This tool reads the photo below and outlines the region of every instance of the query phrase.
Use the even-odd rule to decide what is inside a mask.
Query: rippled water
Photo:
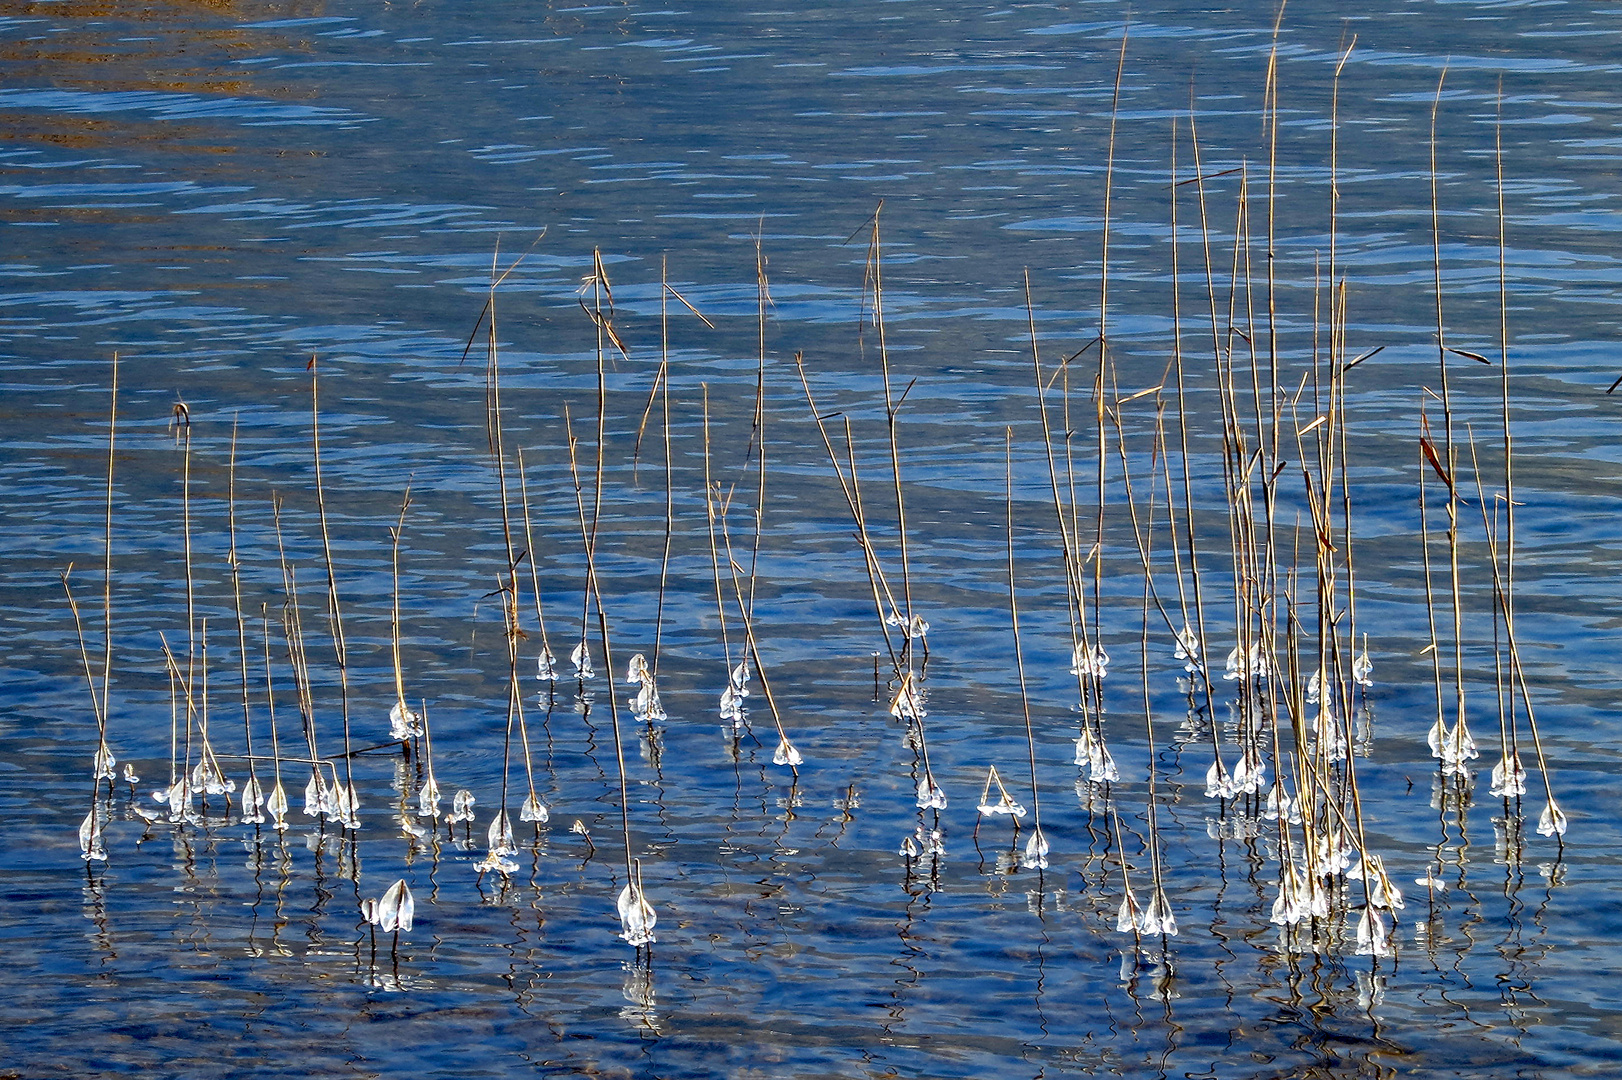
[[[1286,390],[1296,393],[1328,309],[1331,79],[1341,58],[1337,263],[1348,282],[1348,351],[1384,350],[1350,372],[1347,412],[1360,603],[1375,668],[1358,768],[1368,840],[1407,891],[1394,959],[1280,948],[1271,834],[1234,837],[1240,810],[1204,798],[1210,718],[1191,714],[1163,624],[1150,637],[1153,750],[1143,734],[1142,583],[1118,460],[1111,460],[1101,625],[1114,660],[1104,694],[1129,864],[1145,880],[1149,766],[1177,935],[1163,944],[1114,933],[1120,866],[1101,788],[1078,784],[1065,581],[1031,374],[1024,275],[1048,365],[1099,334],[1105,186],[1116,64],[1126,35],[1109,212],[1112,401],[1164,382],[1171,352],[1176,246],[1197,521],[1215,582],[1227,557],[1219,416],[1196,188],[1177,189],[1178,244],[1170,242],[1171,177],[1192,178],[1191,94],[1224,321],[1240,184],[1249,184],[1254,325],[1265,325],[1267,147],[1261,109],[1274,14],[1187,6],[874,4],[817,7],[179,2],[134,8],[68,0],[10,5],[0,19],[0,424],[0,680],[5,1075],[791,1075],[1562,1076],[1602,1072],[1618,1058],[1618,1009],[1601,980],[1619,958],[1614,791],[1622,754],[1614,704],[1620,462],[1615,439],[1619,121],[1617,10],[1599,4],[1498,2],[1289,7],[1277,34],[1280,98],[1273,263]],[[182,826],[140,820],[169,769],[170,700],[159,635],[185,656],[182,456],[168,430],[177,400],[190,412],[196,605],[209,620],[213,726],[222,754],[243,751],[226,502],[235,433],[237,544],[256,665],[260,611],[282,605],[273,502],[300,585],[324,747],[341,741],[310,439],[310,356],[321,374],[322,480],[345,622],[354,747],[384,743],[393,699],[389,531],[411,486],[400,556],[407,694],[430,702],[439,783],[476,793],[478,821],[436,845],[407,844],[392,813],[399,755],[355,756],[363,828],[350,839],[301,815],[284,837],[221,816]],[[1462,530],[1471,718],[1483,749],[1473,803],[1437,806],[1425,735],[1435,716],[1417,505],[1419,410],[1436,375],[1429,138],[1439,82],[1437,174],[1447,343],[1499,356],[1495,132],[1502,131],[1519,510],[1518,631],[1554,788],[1572,824],[1563,846],[1535,834],[1542,780],[1534,770],[1522,858],[1506,858],[1485,774],[1496,754],[1490,575],[1473,491]],[[506,881],[473,870],[501,784],[508,670],[498,586],[507,558],[486,432],[484,349],[468,354],[494,268],[507,448],[523,450],[549,636],[560,659],[579,638],[586,570],[566,424],[573,422],[589,503],[597,449],[597,335],[579,289],[600,251],[628,356],[609,349],[598,568],[618,666],[658,642],[665,724],[624,723],[632,844],[660,922],[651,966],[634,966],[613,908],[624,879],[617,766],[602,680],[584,716],[572,681],[524,684],[537,790],[553,812]],[[916,765],[874,671],[881,638],[852,524],[792,361],[800,352],[821,411],[849,418],[883,558],[896,558],[877,340],[863,322],[867,224],[882,200],[886,334],[898,392],[914,603],[929,621],[929,755],[949,799],[934,871],[897,853],[934,815],[915,807]],[[769,283],[764,385],[767,480],[755,607],[758,645],[787,729],[806,758],[797,779],[770,763],[777,737],[756,687],[749,734],[734,750],[714,706],[741,641],[717,616],[704,494],[706,394],[713,478],[734,495],[727,523],[742,564],[754,539],[758,249]],[[60,573],[69,565],[99,671],[108,387],[119,354],[110,744],[143,778],[113,799],[105,865],[78,857],[96,730]],[[990,764],[1026,799],[1026,742],[1007,603],[1004,451],[1012,431],[1021,630],[1051,866],[1042,874],[1008,865],[1026,835],[973,811]],[[1458,432],[1477,431],[1488,498],[1502,488],[1497,369],[1461,359],[1452,374]],[[666,485],[658,413],[633,456],[661,355],[661,273],[715,328],[668,304],[675,533],[661,609]],[[404,876],[417,896],[417,922],[396,948],[361,922],[359,901]],[[1152,397],[1119,406],[1141,513],[1155,428]],[[1090,354],[1071,401],[1077,468],[1097,468]],[[277,733],[301,743],[283,645],[276,644]],[[1280,527],[1294,539],[1303,508],[1294,467]],[[260,752],[270,730],[257,666],[250,705]],[[525,673],[539,637],[525,591]],[[514,754],[507,805],[515,815],[525,775]]]

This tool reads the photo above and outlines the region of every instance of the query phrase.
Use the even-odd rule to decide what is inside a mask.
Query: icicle
[[[1217,755],[1207,772],[1205,794],[1207,798],[1214,798],[1225,799],[1230,798],[1235,792],[1234,782],[1228,773],[1220,757]]]
[[[546,823],[549,819],[549,810],[532,791],[522,804],[520,812],[520,821],[525,822],[531,822]]]
[[[130,763],[125,763],[122,775],[123,780],[132,787],[139,783],[139,777]]]
[[[908,835],[903,841],[898,853],[910,861],[917,858],[919,854],[919,849],[912,836]]]
[[[103,742],[98,748],[93,759],[93,779],[97,780],[104,779],[115,780],[116,759],[109,747]]]
[[[645,684],[651,681],[652,676],[644,654],[638,652],[629,659],[626,680],[627,684],[638,685]]]
[[[1306,691],[1306,701],[1310,704],[1319,704],[1322,700],[1322,668],[1317,668],[1312,674],[1308,681]]]
[[[463,821],[472,822],[475,818],[474,806],[476,801],[475,796],[468,789],[459,789],[453,797],[452,811],[446,820],[452,824]]]

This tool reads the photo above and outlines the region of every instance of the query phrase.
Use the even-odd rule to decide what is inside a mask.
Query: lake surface
[[[11,4],[0,17],[0,718],[2,1075],[296,1075],[1531,1077],[1604,1075],[1622,1059],[1622,1008],[1608,982],[1622,957],[1617,680],[1622,568],[1619,323],[1622,22],[1604,3],[1294,4],[1284,13],[1171,4],[592,5],[184,1],[134,8],[66,0]],[[1231,770],[1257,695],[1268,700],[1267,781],[1321,775],[1287,750],[1317,649],[1316,537],[1301,465],[1342,424],[1353,541],[1336,493],[1326,544],[1343,611],[1347,552],[1355,552],[1357,600],[1335,639],[1372,660],[1372,686],[1347,689],[1351,760],[1324,763],[1363,842],[1405,894],[1382,956],[1357,947],[1365,885],[1338,877],[1334,914],[1285,932],[1270,919],[1291,834],[1263,796],[1207,798],[1213,734]],[[1243,709],[1220,669],[1238,631],[1224,414],[1248,432],[1238,468],[1276,494],[1266,613],[1278,657]],[[1490,795],[1506,663],[1487,535],[1505,539],[1501,310],[1506,316],[1514,445],[1516,689],[1527,795]],[[902,556],[882,360],[888,358],[906,523],[907,607],[931,625],[896,677],[850,509],[814,416],[858,466],[873,552],[899,593]],[[205,671],[211,747],[238,791],[246,781],[242,641],[257,777],[285,779],[289,828],[242,822],[238,799],[153,800],[200,758]],[[102,860],[81,858],[101,687],[108,420],[118,355],[107,744],[141,779],[96,787]],[[284,557],[296,584],[319,757],[360,794],[359,828],[304,813],[308,745],[289,655]],[[471,824],[415,814],[428,749],[391,743],[396,527],[404,694],[429,713],[437,785],[476,797]],[[1213,696],[1172,655],[1193,581],[1166,521],[1168,483],[1179,515],[1193,501]],[[512,568],[487,420],[492,307],[518,616],[522,729],[512,715],[504,602]],[[1443,480],[1446,436],[1437,348],[1437,252],[1458,492],[1461,637],[1455,650]],[[1064,536],[1085,565],[1085,619],[1112,662],[1096,693],[1075,674]],[[1426,733],[1457,714],[1456,663],[1479,752],[1468,783],[1439,769]],[[1122,854],[1140,905],[1158,865],[1178,933],[1118,933]],[[755,671],[742,733],[718,714],[752,603],[751,634],[782,729]],[[1049,843],[1046,869],[1022,859],[1034,822],[976,813],[993,764]],[[1115,783],[1074,763],[1082,694],[1100,702]],[[619,937],[628,853],[658,918],[651,952]],[[395,940],[361,915],[397,879],[414,892],[415,924]],[[638,651],[655,663],[666,720],[633,717],[626,665]],[[482,874],[492,814],[505,804],[519,851]],[[927,757],[892,704],[927,685]],[[560,680],[541,684],[532,561]],[[1104,333],[1104,526],[1098,530],[1100,328]],[[325,531],[343,621],[343,667],[330,629]],[[1563,839],[1537,832],[1550,789],[1570,822]],[[600,674],[582,684],[567,657],[584,634]],[[1276,150],[1270,150],[1266,73],[1277,50]],[[872,322],[875,213],[885,333]],[[319,381],[320,486],[312,443],[312,356]],[[517,821],[531,783],[550,821]],[[163,649],[194,688],[191,724]],[[772,761],[785,734],[804,759],[795,771]],[[669,455],[656,378],[668,358]],[[1346,372],[1343,412],[1328,372],[1379,349]],[[86,656],[62,584],[70,563]],[[1010,546],[1019,608],[1017,655],[1009,602]],[[918,806],[930,776],[947,802]],[[1035,390],[1033,332],[1049,389]]]

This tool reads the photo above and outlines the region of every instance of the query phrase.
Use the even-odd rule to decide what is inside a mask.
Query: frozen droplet
[[[886,619],[886,624],[892,627],[905,628],[906,636],[910,639],[921,639],[926,637],[931,625],[920,615],[915,614],[909,619],[893,609],[891,613]]]
[[[1525,795],[1526,789],[1527,773],[1520,759],[1518,750],[1501,756],[1501,761],[1493,768],[1490,794],[1495,797],[1511,797]]]
[[[1442,717],[1439,716],[1428,731],[1427,742],[1432,756],[1441,759],[1443,755],[1443,747],[1448,735],[1448,729]]]
[[[1080,676],[1101,680],[1106,676],[1110,658],[1101,646],[1079,644],[1074,647],[1070,672]]]
[[[947,805],[947,798],[942,788],[935,782],[931,776],[927,775],[919,780],[916,793],[916,804],[919,808],[932,809],[944,809]]]
[[[509,858],[492,852],[484,859],[475,864],[475,869],[478,874],[493,873],[499,873],[505,875],[510,875],[518,870],[518,864]]]
[[[264,799],[261,787],[256,777],[250,774],[249,778],[244,783],[240,798],[240,815],[243,822],[253,824],[264,823],[263,805]]]
[[[1142,918],[1142,932],[1149,935],[1177,936],[1178,931],[1176,920],[1163,889],[1156,887]]]
[[[650,675],[647,680],[643,681],[638,692],[632,702],[633,715],[639,720],[645,722],[659,722],[667,719],[659,694]]]
[[[730,672],[729,681],[732,688],[739,692],[740,697],[747,696],[747,686],[750,676],[750,669],[747,657],[738,664]]]
[[[544,644],[538,658],[538,669],[537,676],[540,681],[547,682],[555,682],[559,676],[556,667],[556,657]]]
[[[402,701],[397,701],[391,710],[389,717],[391,728],[391,738],[403,741],[423,734],[420,714],[410,709]]]
[[[333,788],[336,798],[337,817],[349,828],[355,828],[359,826],[358,812],[360,808],[360,800],[356,786],[351,783],[346,786],[341,784],[335,784]]]
[[[1555,835],[1564,836],[1567,829],[1567,818],[1555,802],[1551,798],[1540,816],[1538,828],[1539,834],[1546,837]]]
[[[113,780],[115,776],[116,759],[107,744],[103,743],[98,748],[93,759],[93,779],[97,780],[104,779]]]
[[[494,815],[487,832],[488,844],[491,856],[502,856],[515,854],[518,850],[511,827],[507,811],[503,808]]]
[[[436,819],[440,816],[440,809],[439,804],[442,798],[438,785],[431,774],[418,793],[418,816],[427,818]]]
[[[919,848],[911,835],[905,837],[898,853],[910,861],[917,858],[919,854]]]
[[[1372,686],[1372,674],[1373,666],[1367,648],[1367,635],[1364,635],[1364,648],[1353,660],[1351,670],[1353,679],[1356,684],[1366,687]]]
[[[1313,671],[1308,681],[1306,689],[1306,699],[1308,704],[1319,704],[1322,699],[1323,673],[1321,667]]]
[[[636,653],[629,659],[626,680],[627,684],[643,684],[651,681],[652,677],[645,655],[641,653]]]
[[[306,816],[314,818],[320,816],[327,800],[324,784],[318,773],[312,772],[304,793],[304,812]]]
[[[532,792],[523,802],[520,812],[520,821],[525,822],[546,823],[549,819],[549,811],[543,802]]]
[[[139,777],[130,763],[125,763],[123,769],[122,775],[124,782],[132,786],[136,785],[139,781]]]
[[[575,668],[576,677],[582,681],[591,679],[595,677],[595,672],[593,668],[589,648],[583,639],[574,649],[571,654],[571,661]]]
[[[1183,630],[1177,634],[1174,652],[1174,659],[1185,660],[1184,668],[1185,672],[1191,674],[1202,669],[1202,653],[1200,639],[1190,624],[1185,624]]]
[[[924,695],[913,675],[909,673],[904,676],[900,687],[890,706],[889,712],[892,717],[909,721],[923,718],[928,714],[923,706]]]
[[[1049,846],[1039,826],[1037,826],[1027,841],[1021,861],[1022,866],[1027,869],[1046,869],[1048,865]]]
[[[800,753],[788,739],[785,735],[780,735],[780,741],[773,757],[774,764],[781,766],[797,767],[803,763],[803,759]]]
[[[284,787],[278,779],[270,795],[266,800],[265,809],[272,815],[274,827],[279,831],[285,830],[289,826],[286,817],[289,810],[289,804]]]
[[[621,936],[630,944],[638,947],[656,942],[654,931],[657,916],[640,888],[634,883],[629,883],[621,890],[617,902],[618,913],[622,926]]]
[[[1205,794],[1207,798],[1228,799],[1234,792],[1233,783],[1219,756],[1207,770]]]
[[[104,845],[102,824],[96,812],[93,808],[83,820],[79,829],[79,840],[82,858],[87,861],[107,861],[108,857]]]
[[[412,929],[414,917],[414,898],[406,882],[402,879],[391,886],[383,895],[377,906],[378,925],[385,932],[408,932]]]
[[[369,924],[375,925],[379,923],[377,899],[368,897],[360,900],[360,910],[364,921]]]
[[[1385,957],[1393,955],[1393,951],[1384,919],[1374,907],[1366,905],[1358,921],[1356,933],[1358,954]]]
[[[1134,895],[1129,884],[1128,884],[1117,913],[1116,928],[1117,933],[1136,934],[1141,928],[1141,913]]]
[[[476,800],[474,795],[468,789],[460,789],[454,794],[452,802],[452,810],[447,820],[452,824],[463,821],[472,822],[475,818],[474,807]]]
[[[1095,743],[1093,750],[1093,755],[1089,763],[1089,778],[1096,783],[1112,783],[1119,780],[1119,774],[1118,769],[1110,753],[1105,745],[1100,741]]]

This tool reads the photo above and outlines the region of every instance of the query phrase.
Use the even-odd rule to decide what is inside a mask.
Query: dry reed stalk
[[[1007,515],[1006,535],[1009,579],[1009,603],[1017,674],[1020,687],[1024,725],[1027,738],[1029,772],[1032,800],[1033,832],[1027,842],[1023,864],[1028,869],[1036,869],[1039,873],[1048,867],[1049,846],[1041,827],[1039,786],[1037,780],[1034,732],[1020,640],[1015,565],[1012,453],[1013,433],[1011,427],[1005,430],[1005,460]]]
[[[233,418],[228,477],[227,519],[229,544],[227,557],[232,583],[234,612],[237,627],[238,651],[240,666],[242,711],[246,757],[249,775],[243,786],[240,804],[245,818],[263,818],[259,810],[263,797],[256,769],[251,718],[249,663],[241,584],[241,564],[238,549],[235,493],[239,418]]]
[[[839,413],[823,414],[818,408],[810,387],[802,353],[795,353],[796,366],[811,413],[857,530],[856,539],[863,552],[864,562],[880,630],[893,665],[897,672],[901,670],[902,662],[891,638],[884,597],[890,598],[891,611],[896,607],[867,527],[856,468],[854,444],[849,417],[843,417],[844,421],[850,476],[848,480],[843,466],[827,431],[826,421],[843,415]]]
[[[518,563],[528,556],[534,574],[534,551],[517,552],[514,540],[506,466],[498,343],[496,290],[519,265],[522,255],[503,272],[497,273],[497,255],[493,255],[487,304],[488,328],[486,363],[486,416],[487,440],[497,481],[506,564],[499,588],[509,665],[508,700],[503,749],[503,766],[500,804],[491,827],[493,861],[510,852],[496,850],[510,846],[505,841],[510,834],[507,815],[508,789],[513,728],[518,728],[527,788],[522,816],[533,821],[543,814],[535,788],[533,761],[518,671],[519,643],[527,637],[520,623]]]
[[[113,650],[112,619],[112,587],[113,569],[112,538],[114,507],[114,474],[116,438],[119,358],[116,351],[112,355],[108,437],[108,458],[105,511],[103,605],[104,641],[100,722],[98,726],[98,751],[108,763],[105,771],[112,772],[112,755],[106,739],[106,727],[110,711],[110,684]],[[109,776],[109,795],[111,791],[113,777]]]
[[[1450,612],[1452,619],[1453,668],[1455,699],[1455,724],[1450,737],[1460,747],[1470,742],[1466,723],[1463,642],[1462,580],[1459,561],[1458,508],[1458,453],[1455,447],[1451,390],[1448,369],[1448,353],[1458,351],[1447,346],[1443,309],[1442,264],[1440,226],[1437,121],[1447,72],[1445,66],[1439,78],[1431,112],[1429,150],[1430,203],[1439,387],[1443,418],[1443,440],[1439,462],[1433,448],[1427,453],[1430,463],[1442,477],[1447,491],[1446,501]],[[1423,439],[1421,448],[1431,448],[1429,440]]]
[[[358,793],[354,784],[348,684],[348,655],[328,525],[321,460],[319,425],[319,389],[317,359],[313,354],[308,366],[311,376],[312,452],[318,513],[327,583],[328,608],[331,632],[338,669],[345,769],[344,789],[337,793],[338,818],[345,829],[358,829]]]
[[[516,451],[525,536],[525,542],[529,555],[528,561],[531,569],[531,582],[538,628],[541,640],[541,652],[538,664],[541,680],[548,683],[548,699],[555,690],[557,660],[550,647],[543,609],[541,584],[531,519],[530,502],[527,490],[527,472],[524,462],[522,448]]]
[[[737,742],[747,722],[741,700],[735,702],[735,712],[729,704],[734,690],[747,681],[747,652],[741,677],[736,678],[727,619],[720,563],[720,546],[717,536],[717,503],[720,503],[720,513],[724,517],[731,500],[721,500],[719,483],[712,478],[712,453],[708,385],[702,385],[703,430],[703,455],[708,535],[719,627],[729,688],[723,693],[721,718],[728,720],[732,727],[732,746],[735,759]]]
[[[721,534],[733,587],[733,593],[740,623],[743,629],[746,658],[752,660],[780,740],[773,759],[774,764],[788,766],[797,782],[799,765],[804,762],[801,754],[789,739],[762,660],[753,626],[753,580],[749,582],[747,590],[740,576],[742,568],[734,557],[723,510],[721,521]]]
[[[647,907],[633,860],[629,818],[629,787],[618,714],[617,692],[608,626],[596,564],[595,519],[588,530],[583,491],[578,464],[577,442],[567,410],[564,415],[569,449],[570,467],[585,550],[587,578],[586,589],[588,601],[595,601],[599,634],[603,649],[609,700],[609,710],[618,776],[624,861],[627,889],[636,888],[632,895],[637,905]],[[598,405],[598,427],[600,433],[604,426],[605,401],[600,395]],[[595,493],[600,498],[602,481],[601,462],[601,443],[598,449],[599,462]],[[621,911],[622,922],[626,921],[626,912]],[[599,359],[599,373],[603,369]],[[636,943],[639,950],[643,943]]]

